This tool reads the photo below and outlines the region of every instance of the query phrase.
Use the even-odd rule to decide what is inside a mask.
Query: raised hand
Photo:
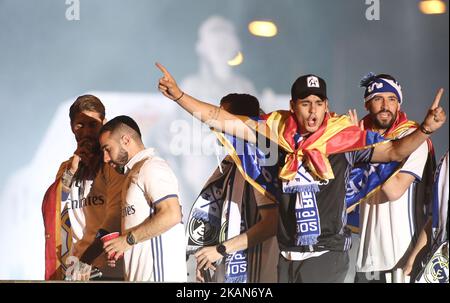
[[[70,171],[73,175],[77,172],[81,158],[77,153],[77,151],[75,151],[74,155],[73,153],[72,163],[71,161]]]
[[[87,165],[89,161],[94,155],[94,144],[91,139],[86,138],[81,140],[77,143],[77,148],[74,153],[73,156],[71,164],[70,170],[72,174],[75,174],[79,167],[79,162],[85,162]]]
[[[351,120],[354,125],[359,127],[362,130],[364,130],[364,125],[362,119],[360,122],[358,119],[357,113],[356,109],[350,109],[348,112],[348,114]]]
[[[441,127],[444,123],[446,119],[446,114],[442,107],[438,105],[443,94],[444,90],[441,88],[436,95],[436,96],[430,108],[429,108],[427,116],[426,116],[424,122],[423,120],[422,126],[425,130],[426,131],[431,133],[435,131]]]
[[[159,70],[163,73],[163,77],[159,78],[158,88],[161,93],[168,98],[172,100],[176,101],[180,100],[184,93],[180,90],[175,80],[172,76],[164,66],[158,63],[155,63],[155,64]]]

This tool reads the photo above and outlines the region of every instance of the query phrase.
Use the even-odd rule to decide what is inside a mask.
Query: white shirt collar
[[[137,162],[138,162],[145,158],[149,158],[154,156],[155,152],[154,148],[148,148],[139,152],[131,158],[125,166],[124,174],[125,172],[125,174],[129,172]]]

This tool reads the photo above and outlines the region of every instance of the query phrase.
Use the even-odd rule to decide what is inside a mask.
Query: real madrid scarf
[[[277,163],[268,163],[264,153],[255,145],[232,136],[215,133],[223,144],[229,144],[234,152],[223,160],[220,166],[208,180],[194,204],[190,213],[187,230],[188,244],[187,249],[189,255],[204,246],[216,245],[234,237],[246,231],[257,222],[257,204],[255,198],[255,189],[276,203],[279,194],[277,172]],[[264,265],[258,261],[261,257],[261,243],[256,247],[236,252],[232,254],[222,261],[213,280],[217,282],[255,282],[259,280],[260,267]]]
[[[222,174],[218,168],[213,174],[207,182],[193,206],[188,219],[188,225],[187,229],[188,243],[187,250],[188,254],[192,254],[202,247],[216,245],[236,236],[247,230],[243,205],[243,198],[247,199],[246,203],[250,203],[250,197],[244,197],[245,187],[251,187],[240,175],[231,159],[224,159],[221,164],[223,173]],[[239,283],[247,282],[247,250],[241,250],[230,255],[224,260],[222,260],[216,265],[218,274],[214,276],[216,281]],[[222,272],[225,277],[217,277]]]
[[[334,175],[328,159],[328,155],[369,148],[382,143],[386,140],[376,133],[368,131],[362,131],[352,123],[348,116],[339,116],[333,113],[326,115],[322,124],[316,132],[303,139],[299,131],[295,116],[290,111],[277,111],[259,118],[262,120],[247,123],[251,128],[255,129],[257,133],[262,134],[278,145],[287,155],[277,177],[283,182],[283,192],[297,194],[296,210],[297,230],[296,238],[298,245],[311,245],[315,244],[320,233],[320,218],[314,194],[319,190],[318,183],[322,180],[333,179]],[[254,175],[255,165],[248,167],[242,164],[240,157],[246,157],[249,151],[245,150],[243,156],[237,151],[233,137],[218,133],[217,135],[239,168],[250,183],[263,194],[267,194],[268,190],[260,186],[259,174]],[[257,160],[256,167],[263,166]],[[260,156],[254,158],[264,158]]]

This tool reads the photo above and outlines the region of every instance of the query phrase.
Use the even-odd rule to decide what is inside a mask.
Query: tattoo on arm
[[[221,109],[218,107],[215,108],[209,111],[209,113],[208,118],[212,120],[217,120],[217,119],[219,116]]]

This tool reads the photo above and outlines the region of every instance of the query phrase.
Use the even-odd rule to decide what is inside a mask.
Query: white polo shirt
[[[166,161],[154,155],[154,149],[145,149],[138,153],[127,163],[125,170],[127,177],[122,188],[122,234],[126,234],[128,230],[140,224],[149,217],[151,218],[155,211],[155,206],[159,203],[165,203],[166,198],[178,197],[178,181]],[[179,223],[159,236],[136,244],[124,254],[125,281],[180,282],[187,281],[186,254],[184,228],[183,223]]]
[[[427,159],[428,155],[428,147],[426,142],[425,142],[414,151],[408,158],[400,170],[401,173],[408,173],[415,177],[415,180],[400,198],[395,201],[382,201],[382,192],[377,192],[369,199],[360,205],[360,235],[361,239],[357,257],[356,272],[384,271],[393,269],[396,265],[401,267],[401,264],[397,264],[409,251],[412,247],[412,243],[415,230],[414,221],[414,211],[416,202],[414,198],[415,186],[415,182],[420,182]],[[401,137],[411,132],[411,129],[404,134]]]

